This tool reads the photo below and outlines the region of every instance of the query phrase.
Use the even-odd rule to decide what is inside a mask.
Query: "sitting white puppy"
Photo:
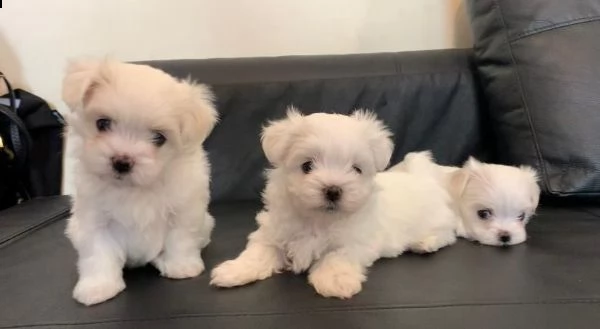
[[[359,111],[350,116],[320,113],[303,116],[291,108],[286,119],[273,122],[263,130],[262,145],[267,158],[274,167],[268,171],[267,184],[263,195],[265,207],[256,217],[259,228],[249,235],[247,247],[236,259],[224,262],[213,270],[211,284],[220,287],[237,286],[264,279],[285,269],[298,273],[309,270],[308,279],[318,293],[326,297],[349,298],[360,291],[362,283],[366,280],[366,269],[380,257],[395,257],[407,250],[419,252],[433,252],[456,241],[454,232],[456,220],[449,204],[450,199],[445,190],[433,180],[405,173],[376,173],[386,169],[394,147],[389,132],[373,114]]]
[[[510,166],[482,163],[473,158],[469,159],[462,168],[436,165],[429,151],[408,153],[403,161],[389,169],[390,172],[404,171],[415,174],[432,175],[447,188],[453,199],[453,204],[457,217],[461,219],[456,232],[459,236],[488,245],[501,246],[515,245],[524,242],[527,238],[526,225],[538,206],[540,191],[535,170],[527,166],[514,167]]]
[[[171,278],[187,278],[199,275],[205,269],[199,250],[209,243],[214,220],[207,211],[209,199],[209,163],[201,145],[216,123],[217,113],[212,103],[213,95],[205,86],[177,80],[162,71],[147,66],[108,61],[91,61],[74,62],[69,66],[63,85],[63,98],[72,111],[66,116],[69,124],[69,137],[77,162],[73,215],[69,220],[66,232],[78,253],[79,279],[73,291],[73,298],[86,305],[99,303],[112,298],[126,287],[121,273],[124,266],[138,266],[151,262],[165,276]]]

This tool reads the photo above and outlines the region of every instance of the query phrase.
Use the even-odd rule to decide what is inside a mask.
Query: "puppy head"
[[[106,180],[121,184],[144,186],[150,185],[161,176],[171,161],[175,161],[185,155],[200,150],[200,145],[210,132],[217,121],[216,111],[212,103],[213,96],[205,86],[177,80],[163,72],[145,65],[128,64],[119,62],[90,60],[74,62],[69,65],[63,83],[63,99],[72,111],[67,116],[71,132],[80,139],[79,159],[86,169]]]
[[[281,184],[298,210],[310,212],[314,211],[335,214],[355,212],[367,202],[374,187],[373,180],[376,173],[385,169],[391,157],[393,144],[390,138],[391,134],[373,114],[360,110],[350,116],[320,113],[303,116],[290,106],[287,118],[279,121],[271,122],[262,132],[262,146],[267,158],[277,171],[277,175],[271,175],[269,183]]]
[[[452,175],[450,187],[452,196],[458,200],[464,227],[468,238],[478,241],[483,244],[499,246],[505,246],[523,243],[527,238],[526,225],[538,206],[540,190],[538,185],[536,172],[532,168],[524,166],[516,167],[481,163],[472,158],[461,169],[451,174]]]

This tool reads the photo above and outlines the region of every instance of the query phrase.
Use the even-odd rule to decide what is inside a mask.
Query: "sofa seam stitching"
[[[34,231],[39,228],[50,223],[60,219],[69,212],[69,209],[62,209],[51,213],[51,215],[48,215],[42,220],[33,224],[31,224],[13,234],[9,235],[5,237],[0,237],[0,249],[16,239],[22,236]]]
[[[515,35],[513,38],[509,39],[511,43],[525,38],[539,34],[545,32],[551,31],[557,29],[569,27],[575,25],[596,21],[600,20],[600,15],[595,15],[595,16],[575,18],[564,22],[553,24],[549,26],[542,27],[530,30],[524,31]]]
[[[213,87],[226,86],[248,85],[257,84],[284,83],[311,82],[309,81],[326,81],[339,80],[363,78],[374,78],[397,77],[411,77],[426,76],[448,74],[458,75],[459,74],[472,73],[468,68],[460,69],[452,69],[437,71],[429,71],[410,73],[402,72],[396,72],[398,68],[395,62],[394,64],[394,72],[383,74],[363,75],[334,77],[318,78],[310,78],[294,80],[295,79],[281,80],[275,80],[239,82],[202,82],[200,79],[199,82],[209,85]]]
[[[600,298],[582,298],[578,299],[556,300],[529,302],[498,302],[494,303],[476,302],[470,302],[459,304],[444,303],[436,304],[424,304],[392,306],[384,306],[344,308],[337,307],[320,309],[304,310],[297,312],[266,312],[244,313],[239,312],[235,313],[223,313],[207,314],[200,313],[184,314],[152,318],[122,319],[111,319],[95,321],[75,323],[62,323],[58,322],[54,323],[39,323],[8,326],[0,327],[5,329],[14,328],[52,326],[82,326],[98,324],[115,323],[124,323],[141,322],[182,319],[191,318],[219,318],[223,317],[264,316],[292,315],[318,313],[339,312],[370,311],[395,310],[426,309],[468,307],[484,307],[507,306],[530,305],[563,305],[586,304],[600,304]]]

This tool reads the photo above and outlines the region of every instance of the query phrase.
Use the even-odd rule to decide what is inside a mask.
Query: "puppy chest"
[[[113,235],[117,237],[119,243],[126,255],[128,264],[133,265],[140,265],[148,262],[153,259],[159,254],[163,247],[169,226],[169,219],[171,215],[169,206],[161,200],[158,200],[158,195],[147,193],[138,194],[133,192],[129,195],[124,195],[121,193],[105,197],[111,201],[104,205],[112,205],[112,207],[106,207],[105,210],[111,221],[111,228]],[[114,198],[120,196],[120,202]]]
[[[145,264],[157,257],[163,248],[166,237],[167,225],[151,225],[143,228],[135,227],[127,227],[116,222],[111,228],[112,233],[125,253],[126,257],[126,263],[131,266],[136,266]]]

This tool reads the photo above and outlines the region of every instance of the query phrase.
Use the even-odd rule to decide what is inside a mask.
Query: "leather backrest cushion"
[[[600,195],[600,36],[600,2],[596,0],[470,0],[470,12],[475,39],[475,61],[483,82],[483,88],[487,98],[495,132],[500,161],[510,164],[528,164],[536,167],[540,171],[542,188],[547,194],[555,196],[592,197]]]
[[[391,163],[399,162],[407,152],[432,148],[437,159],[444,164],[461,164],[470,154],[486,158],[485,133],[479,108],[479,99],[473,72],[470,51],[460,50],[393,54],[346,55],[245,59],[182,60],[145,62],[178,77],[191,77],[212,86],[217,98],[220,121],[205,143],[212,165],[211,193],[213,201],[258,199],[264,186],[264,171],[268,166],[260,145],[260,129],[269,120],[284,118],[288,105],[293,104],[305,113],[320,112],[350,113],[357,108],[372,109],[394,132],[395,149]]]

